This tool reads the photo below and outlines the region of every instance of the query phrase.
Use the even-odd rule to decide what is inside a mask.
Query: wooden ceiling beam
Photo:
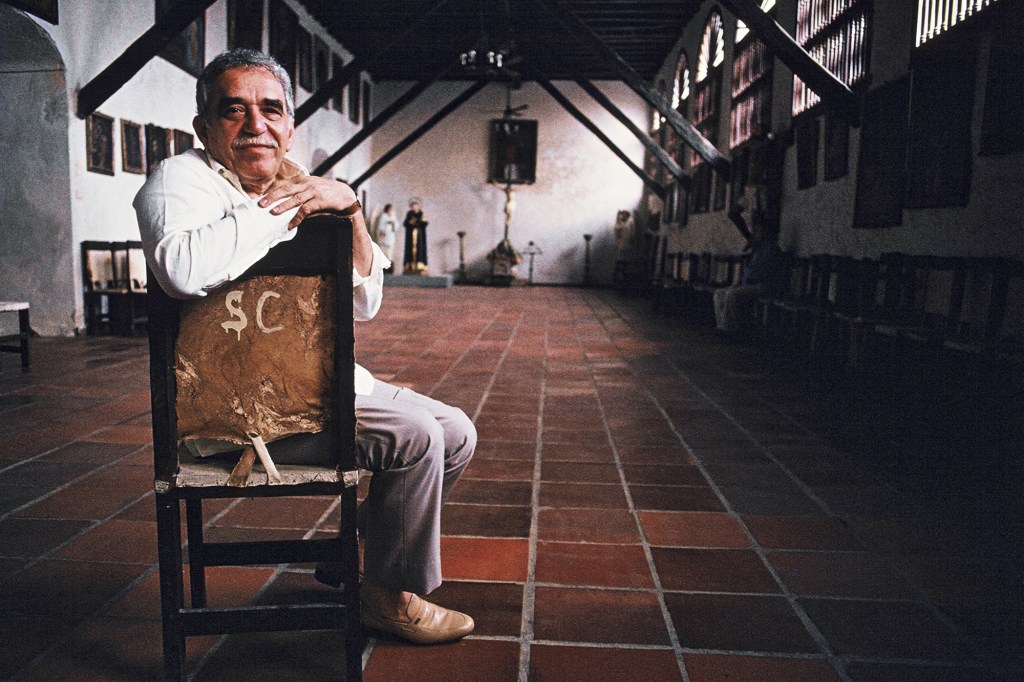
[[[754,34],[774,51],[776,56],[812,89],[821,99],[837,109],[849,112],[855,111],[856,97],[849,87],[821,64],[812,58],[800,44],[768,14],[761,10],[759,4],[753,0],[720,0],[721,4],[747,25]]]
[[[682,140],[715,169],[715,171],[727,179],[731,173],[731,162],[684,117],[670,105],[667,100],[644,80],[635,69],[613,50],[609,47],[587,26],[571,13],[562,8],[556,0],[534,0],[535,3],[548,10],[570,35],[589,47],[602,62],[632,89],[659,112],[680,136]]]
[[[216,0],[178,0],[164,16],[130,45],[123,53],[78,91],[76,101],[76,115],[84,119],[93,113],[148,63],[154,57],[158,55],[172,40],[205,12]]]
[[[370,121],[369,121],[336,151],[327,158],[310,173],[313,175],[322,176],[349,153],[385,124],[435,82],[449,69],[446,68],[437,73],[435,77],[421,80],[411,87]]]
[[[397,31],[388,42],[381,44],[376,51],[368,55],[358,56],[342,68],[340,72],[336,74],[313,93],[297,110],[295,116],[295,125],[299,126],[306,120],[356,75],[370,66],[378,59],[408,37],[420,26],[421,22],[446,4],[449,0],[436,0],[433,4],[420,13],[401,30]]]
[[[600,140],[641,179],[643,183],[662,199],[666,197],[666,189],[647,174],[643,169],[638,166],[595,124],[549,81],[543,77],[536,74],[531,74],[535,81],[553,97],[563,108],[596,136]]]
[[[476,94],[489,83],[485,80],[478,80],[475,84],[469,87],[384,154],[375,162],[360,176],[349,184],[354,189],[370,178],[381,168],[415,142],[438,123]]]
[[[639,140],[652,156],[656,158],[681,185],[688,189],[691,183],[691,179],[667,151],[651,139],[649,135],[643,131],[600,90],[590,81],[583,79],[575,79],[578,85],[618,120]]]

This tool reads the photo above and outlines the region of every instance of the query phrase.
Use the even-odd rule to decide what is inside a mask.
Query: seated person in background
[[[713,297],[716,326],[721,332],[733,332],[738,331],[744,318],[749,316],[752,306],[764,291],[764,285],[770,281],[780,264],[781,254],[778,244],[778,230],[765,221],[755,220],[751,238],[744,249],[750,251],[750,258],[743,270],[738,284],[715,291]],[[742,230],[746,232],[746,223],[742,215],[742,204],[731,210],[729,216]]]
[[[289,75],[278,62],[261,53],[243,48],[217,55],[197,81],[195,130],[204,147],[165,160],[143,186],[134,202],[148,264],[165,292],[177,298],[199,297],[242,274],[279,242],[293,238],[304,217],[330,209],[350,217],[353,234],[353,295],[356,320],[370,320],[379,309],[383,291],[383,269],[391,264],[370,238],[354,191],[345,184],[309,175],[301,166],[285,158],[294,137],[294,102]],[[360,510],[359,528],[365,541],[365,578],[361,588],[363,623],[417,643],[454,641],[474,630],[470,616],[443,608],[420,598],[440,585],[440,513],[443,505],[472,456],[476,442],[476,429],[463,411],[414,392],[376,380],[366,369],[356,366],[357,464],[374,473],[368,495]],[[272,443],[271,450],[280,462],[296,456],[288,450],[303,437],[295,436]],[[341,582],[328,563],[318,567],[317,578],[336,586]]]

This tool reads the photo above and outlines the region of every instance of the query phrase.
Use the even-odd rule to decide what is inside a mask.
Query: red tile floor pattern
[[[443,584],[434,599],[475,615],[478,630],[460,643],[428,648],[372,639],[364,656],[366,680],[707,681],[731,680],[814,681],[1022,679],[1020,564],[990,551],[985,532],[893,491],[884,468],[838,444],[819,402],[789,371],[775,371],[761,349],[725,342],[706,330],[651,316],[646,302],[595,289],[458,287],[450,290],[391,289],[378,319],[357,326],[357,355],[376,375],[463,407],[480,429],[479,452],[443,513]],[[144,339],[39,339],[31,372],[23,374],[7,359],[0,366],[0,678],[23,680],[149,680],[162,675],[149,421],[147,353]],[[189,639],[189,665],[195,680],[327,680],[344,676],[337,633],[287,633]],[[204,509],[211,537],[306,537],[335,530],[330,499],[211,501]],[[310,566],[210,568],[209,587],[212,605],[331,595],[312,580]]]

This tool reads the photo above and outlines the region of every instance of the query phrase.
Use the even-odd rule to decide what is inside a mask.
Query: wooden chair
[[[83,241],[80,246],[83,283],[83,294],[86,330],[89,335],[105,334],[122,335],[133,335],[138,329],[144,329],[148,319],[147,308],[147,291],[140,272],[134,273],[132,268],[133,260],[137,260],[141,269],[141,241]]]
[[[819,304],[816,309],[812,327],[810,348],[811,354],[832,359],[844,359],[846,355],[850,322],[862,308],[860,304],[862,288],[866,280],[875,283],[870,259],[857,259],[851,256],[825,256],[820,274]]]
[[[810,264],[809,259],[790,253],[783,253],[780,259],[780,264],[770,281],[764,283],[764,292],[758,299],[758,314],[763,338],[768,341],[778,341],[784,338],[785,321],[781,313],[789,303],[800,300],[806,290]]]
[[[185,680],[185,641],[188,636],[296,630],[345,630],[347,680],[360,680],[363,643],[359,612],[358,554],[355,522],[358,475],[354,452],[355,421],[350,229],[337,217],[314,217],[304,222],[293,240],[281,243],[239,279],[201,300],[186,302],[172,300],[157,286],[151,287],[150,353],[158,545],[166,680]],[[265,281],[251,278],[269,275],[317,276],[325,292],[334,289],[333,321],[329,304],[321,310],[322,325],[334,325],[333,357],[326,361],[333,367],[333,381],[327,396],[320,396],[329,407],[329,442],[335,462],[333,466],[280,465],[281,484],[267,484],[268,476],[255,471],[243,488],[227,484],[233,462],[225,458],[191,458],[179,442],[179,400],[176,373],[176,343],[191,318],[180,319],[186,306],[197,305],[225,306],[227,290]],[[203,532],[202,501],[210,499],[338,495],[342,522],[339,537],[330,539],[205,542]],[[209,608],[206,597],[205,567],[322,561],[342,561],[344,588],[328,603],[253,605],[231,608]],[[185,606],[180,502],[185,501],[191,605]],[[248,310],[249,323],[267,331],[260,311]],[[230,358],[247,372],[248,357]],[[227,326],[213,332],[234,334]],[[256,301],[242,299],[240,305],[256,305]],[[267,374],[255,380],[265,387]]]
[[[865,359],[869,338],[877,324],[901,319],[903,294],[907,256],[899,252],[887,252],[882,254],[877,261],[868,260],[862,263],[857,294],[855,311],[849,316],[840,316],[840,320],[847,326],[847,366],[858,373],[866,367]]]
[[[796,259],[790,272],[789,285],[783,296],[770,302],[777,312],[779,335],[783,338],[791,350],[809,350],[813,345],[815,321],[825,303],[827,292],[830,256],[820,254],[809,257]]]
[[[738,261],[736,256],[724,254],[705,254],[702,260],[706,262],[703,279],[693,283],[692,288],[692,312],[696,320],[709,324],[714,324],[713,296],[715,291],[733,284],[735,274],[738,269]]]
[[[13,312],[18,313],[18,331],[10,334],[0,335],[0,351],[20,353],[22,372],[28,372],[30,365],[30,353],[29,340],[32,335],[30,320],[30,302],[12,301],[0,301],[0,313]]]

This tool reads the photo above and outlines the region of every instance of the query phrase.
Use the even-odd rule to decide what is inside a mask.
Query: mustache
[[[278,148],[278,142],[271,136],[267,134],[261,134],[259,135],[241,135],[235,138],[231,143],[231,148],[236,149],[240,149],[253,146],[260,146]]]

